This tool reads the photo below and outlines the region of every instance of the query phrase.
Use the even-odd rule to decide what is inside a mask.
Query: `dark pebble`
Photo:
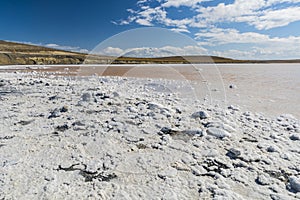
[[[68,107],[67,106],[63,106],[60,110],[60,112],[68,112]]]
[[[63,132],[69,129],[69,126],[66,124],[65,124],[61,126],[58,126],[54,129],[57,131]]]
[[[241,152],[239,150],[232,148],[231,149],[230,148],[226,154],[226,156],[227,156],[231,159],[235,159],[239,157],[241,154]]]
[[[17,123],[20,123],[18,124],[24,125],[28,125],[34,121],[34,120],[23,121],[23,120]]]
[[[290,136],[290,139],[294,141],[300,140],[300,135],[298,135],[294,134]]]

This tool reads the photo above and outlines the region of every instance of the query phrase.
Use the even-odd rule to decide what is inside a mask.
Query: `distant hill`
[[[161,63],[161,64],[166,63],[177,63],[181,64],[196,63],[233,63],[237,62],[240,63],[245,62],[240,60],[235,60],[227,58],[212,56],[170,56],[172,57],[168,57],[148,58],[143,58],[123,57],[119,57],[121,58],[115,60],[114,63]]]
[[[213,56],[173,56],[169,57],[147,58],[123,57],[119,57],[119,58],[107,56],[89,55],[81,53],[60,50],[44,47],[5,41],[0,41],[0,65],[36,65],[63,64],[82,64],[88,56],[86,64],[99,64],[103,63],[126,64],[148,64],[152,63],[163,64],[173,64],[196,63],[300,63],[300,59],[298,60],[236,60],[228,58]]]
[[[0,64],[3,65],[20,64],[18,65],[30,64],[34,65],[35,64],[78,64],[83,62],[85,58],[85,54],[78,53],[59,50],[44,47],[25,44],[16,43],[12,42],[0,41]]]

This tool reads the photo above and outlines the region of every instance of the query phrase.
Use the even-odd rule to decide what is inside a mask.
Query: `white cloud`
[[[227,29],[214,28],[200,32],[196,34],[196,39],[200,39],[202,41],[206,42],[207,45],[213,46],[225,44],[236,43],[240,43],[238,44],[245,43],[259,43],[267,41],[270,39],[268,35],[260,34],[255,32],[251,32],[241,33],[239,31],[235,29]]]
[[[267,35],[254,32],[248,32],[242,33],[235,29],[226,29],[214,28],[214,29],[203,31],[196,34],[198,39],[200,40],[199,45],[209,46],[213,49],[217,49],[221,45],[230,45],[229,49],[221,51],[215,50],[209,51],[209,54],[240,59],[275,59],[279,58],[284,59],[292,59],[299,58],[300,46],[300,36],[278,37],[271,37]],[[232,46],[233,43],[236,46]],[[246,49],[244,44],[246,44]]]
[[[293,22],[298,21],[300,20],[300,7],[290,7],[288,8],[283,9],[279,10],[275,10],[265,11],[264,10],[263,15],[257,17],[253,17],[252,20],[249,20],[249,23],[255,26],[258,30],[268,29],[285,26]]]
[[[298,37],[294,36],[286,37],[271,37],[267,35],[254,32],[248,32],[242,33],[235,29],[226,29],[214,28],[212,29],[203,31],[196,34],[197,39],[204,41],[206,45],[212,46],[216,46],[226,44],[245,44],[249,43],[256,44],[268,44],[279,45],[286,44],[291,45],[295,44],[300,46],[300,36]]]
[[[47,44],[44,46],[51,48],[56,48],[60,46],[56,44],[55,44]]]
[[[203,38],[204,42],[200,42],[205,45],[217,48],[221,45],[226,45],[237,44],[238,46],[232,47],[229,49],[221,51],[215,50],[209,52],[209,54],[240,59],[292,59],[299,58],[300,46],[300,37],[293,36],[287,37],[270,37],[270,36],[253,32],[240,33],[240,32],[234,29],[214,29],[214,30],[201,33],[197,34],[199,38]],[[246,48],[242,48],[244,47],[238,45],[247,44]]]
[[[286,48],[288,47],[284,45],[282,46],[275,46],[255,47],[249,47],[249,49],[245,50],[232,49],[228,50],[218,51],[210,51],[211,55],[213,55],[237,59],[252,60],[264,60],[285,59],[299,59],[299,55],[298,52],[300,51],[300,47],[298,46],[294,46],[291,48]]]
[[[229,4],[225,5],[224,3],[221,3],[216,6],[212,7],[202,7],[197,10],[199,13],[198,18],[204,18],[208,20],[209,22],[226,21],[233,21],[235,17],[243,16],[248,15],[252,15],[256,12],[255,11],[261,8],[265,5],[265,0],[246,1],[242,0],[235,0],[234,4]]]
[[[186,28],[172,28],[171,31],[172,31],[180,33],[190,33],[190,31]]]
[[[163,47],[160,49],[171,52],[175,55],[200,55],[207,54],[207,50],[205,48],[198,46],[185,46],[181,48],[180,47],[166,46],[164,47]]]
[[[300,0],[251,0],[247,1],[243,0],[236,0],[230,4],[220,3],[214,6],[203,7],[201,3],[208,1],[214,1],[212,0],[155,0],[161,4],[159,6],[151,7],[149,1],[145,1],[143,0],[138,3],[140,9],[136,10],[128,9],[128,12],[132,15],[125,21],[120,24],[127,24],[133,21],[141,25],[149,26],[158,23],[169,27],[184,28],[182,27],[200,28],[209,27],[217,23],[226,22],[239,22],[246,23],[253,26],[259,30],[285,26],[293,22],[300,20],[300,7],[296,5]],[[168,7],[179,7],[181,6],[188,6],[195,14],[191,18],[177,19],[168,17]],[[284,3],[288,3],[291,5],[285,7],[279,6]],[[132,20],[133,16],[135,20]]]
[[[142,4],[147,2],[147,0],[140,0],[136,3],[138,4]]]
[[[186,46],[182,47],[166,46],[159,48],[149,48],[145,47],[124,49],[113,47],[108,47],[100,51],[91,53],[95,54],[121,57],[119,56],[140,57],[160,57],[177,56],[200,55],[212,55],[231,58],[238,59],[251,59],[255,60],[260,59],[294,59],[299,58],[300,46],[300,37],[298,38],[293,38],[287,39],[279,38],[271,39],[263,43],[261,43],[257,46],[249,46],[246,50],[244,49],[215,50],[208,50],[202,47],[198,46]],[[277,40],[281,45],[276,44]]]
[[[225,5],[224,3],[221,3],[216,6],[212,7],[202,7],[197,9],[198,13],[197,18],[202,21],[206,21],[207,25],[212,24],[223,22],[243,22],[255,26],[258,30],[269,29],[288,25],[292,22],[299,21],[300,19],[300,7],[296,6],[292,6],[284,8],[279,8],[277,9],[269,7],[275,4],[286,3],[296,3],[300,2],[299,0],[257,0],[253,1],[235,0],[236,1],[232,4]]]
[[[112,47],[108,47],[104,49],[97,52],[91,52],[93,53],[102,55],[117,56],[121,56],[124,52],[124,50],[120,48]]]
[[[283,37],[276,37],[276,32],[272,32],[272,36],[263,34],[261,30],[269,30],[274,28],[287,26],[294,22],[300,21],[300,0],[235,0],[229,3],[225,1],[221,2],[213,0],[139,0],[137,10],[129,10],[130,15],[127,20],[123,21],[122,24],[129,24],[134,22],[146,26],[161,26],[166,27],[175,32],[180,32],[195,36],[198,44],[207,47],[209,49],[216,49],[222,45],[222,49],[227,48],[227,51],[214,51],[214,53],[232,57],[243,58],[247,57],[256,58],[260,57],[263,58],[274,56],[285,57],[299,57],[300,47],[300,37],[299,32],[294,32],[295,36]],[[186,16],[170,14],[170,8],[178,8],[183,6],[191,11]],[[241,27],[247,27],[252,26],[252,31],[243,31],[236,30]],[[211,6],[204,6],[203,2],[209,1],[214,2]],[[222,29],[223,23],[230,27],[238,28],[236,29],[232,28]],[[241,48],[246,46],[250,47],[246,50]],[[208,53],[213,53],[213,50],[212,50]]]
[[[211,1],[209,0],[167,0],[161,5],[164,7],[175,7],[177,8],[181,6],[194,7],[195,7],[200,4],[199,3],[207,1]]]
[[[256,59],[255,53],[253,50],[245,51],[244,51],[232,49],[231,50],[223,51],[212,51],[211,54],[216,56],[229,58],[240,59]]]
[[[45,47],[57,49],[62,50],[76,52],[84,53],[88,53],[89,51],[87,49],[83,49],[79,47],[67,46],[60,45],[51,43],[47,44],[44,45],[42,44],[39,46],[45,46]]]
[[[158,22],[167,26],[170,27],[170,26],[179,29],[186,29],[189,24],[193,23],[193,19],[186,18],[182,19],[172,19],[167,17],[167,11],[165,10],[161,7],[150,8],[148,6],[144,7],[140,7],[143,9],[141,11],[135,12],[134,16],[129,16],[127,20],[123,20],[118,24],[122,25],[131,23],[133,21],[140,25],[149,26],[153,26],[154,22]]]
[[[102,55],[115,56],[121,56],[142,57],[156,57],[177,56],[198,55],[205,55],[207,54],[207,50],[205,48],[197,46],[187,46],[181,47],[167,46],[163,46],[165,47],[155,48],[150,48],[146,47],[136,48],[123,49],[114,47],[108,47],[102,50],[95,52],[91,52]]]
[[[266,3],[267,6],[270,6],[275,4],[288,3],[300,3],[300,0],[267,0]]]
[[[136,22],[137,23],[141,25],[148,26],[153,26],[153,25],[149,20],[145,19],[137,19]]]

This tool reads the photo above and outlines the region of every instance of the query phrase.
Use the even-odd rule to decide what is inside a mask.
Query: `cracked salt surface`
[[[299,127],[298,120],[290,115],[283,115],[273,119],[259,114],[246,111],[233,105],[223,108],[195,98],[183,98],[173,90],[165,90],[170,86],[184,84],[178,81],[149,80],[115,77],[105,77],[86,79],[70,79],[58,76],[54,79],[23,76],[12,74],[1,74],[0,98],[0,131],[0,199],[162,199],[299,199],[300,158]]]

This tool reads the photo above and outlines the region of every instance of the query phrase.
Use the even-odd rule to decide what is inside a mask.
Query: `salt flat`
[[[120,76],[109,77],[99,76],[85,77],[77,71],[83,68],[77,66],[74,71],[70,65],[67,71],[64,65],[61,71],[66,73],[53,75],[55,70],[46,70],[41,73],[36,69],[26,68],[10,74],[6,69],[0,73],[0,198],[9,199],[191,199],[300,199],[300,132],[299,121],[296,117],[297,104],[285,108],[277,106],[282,102],[288,105],[288,101],[297,101],[297,66],[290,66],[290,73],[266,70],[257,66],[253,73],[242,66],[226,65],[216,68],[203,65],[190,67],[188,71],[168,69],[177,76],[177,80],[134,77],[130,75],[141,75],[141,68],[131,68]],[[264,104],[263,98],[269,98],[274,104]],[[153,70],[149,75],[157,74],[159,70]],[[113,76],[114,71],[110,69],[108,76]],[[69,76],[70,72],[77,72],[76,76]],[[196,78],[194,73],[201,73]],[[281,97],[287,98],[280,102]],[[279,108],[273,113],[273,108]],[[265,93],[273,88],[272,92]]]
[[[243,105],[248,109],[257,112],[262,112],[272,117],[285,113],[289,113],[295,115],[299,120],[300,116],[300,105],[298,105],[300,101],[300,64],[234,64],[222,65],[218,64],[217,66],[221,73],[224,81],[228,101],[234,104]],[[227,85],[233,84],[238,87],[234,90],[228,89]]]
[[[197,88],[199,98],[204,98],[208,96],[212,99],[225,102],[225,106],[232,104],[236,104],[254,112],[261,112],[268,116],[275,117],[281,114],[291,114],[300,119],[300,105],[298,105],[300,101],[300,64],[282,64],[206,64],[180,65],[176,64],[162,65],[149,64],[145,65],[40,65],[24,65],[0,66],[0,72],[11,71],[33,71],[45,74],[80,76],[92,75],[96,74],[102,76],[120,76],[150,78],[159,78],[183,80],[198,80],[197,85],[190,86]],[[229,88],[230,85],[236,86],[233,88]],[[157,68],[162,68],[158,72]]]

